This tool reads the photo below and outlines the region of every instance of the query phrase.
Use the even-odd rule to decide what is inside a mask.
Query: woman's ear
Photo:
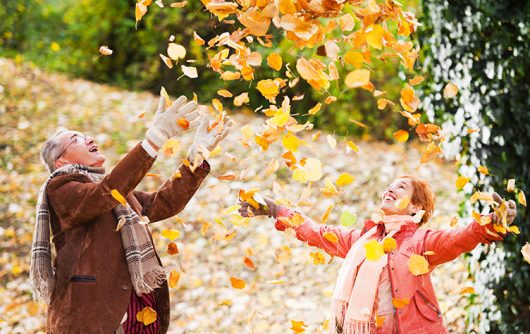
[[[415,205],[411,204],[409,208],[409,214],[412,215],[416,214],[418,211],[422,210],[422,206],[420,205]]]

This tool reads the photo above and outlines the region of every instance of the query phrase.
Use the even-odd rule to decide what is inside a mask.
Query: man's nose
[[[86,136],[85,139],[85,143],[90,145],[91,144],[94,142],[94,138],[89,136]]]

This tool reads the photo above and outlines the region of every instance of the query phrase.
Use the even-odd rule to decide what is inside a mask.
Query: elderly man
[[[168,218],[182,211],[211,169],[201,153],[213,149],[228,134],[232,121],[226,118],[224,124],[209,130],[209,116],[199,114],[199,108],[195,102],[188,102],[182,95],[165,111],[165,99],[161,97],[154,123],[147,131],[145,140],[138,144],[105,176],[102,166],[106,160],[93,138],[74,131],[63,131],[46,141],[41,151],[41,157],[51,174],[41,189],[37,206],[37,219],[32,249],[30,276],[34,294],[48,302],[47,332],[54,333],[166,333],[169,325],[169,297],[166,273],[155,250],[147,224]],[[134,190],[153,164],[159,149],[169,138],[180,135],[187,127],[198,128],[189,151],[189,160],[197,164],[191,168],[183,164],[179,167],[180,177],[167,180],[157,192],[144,192]],[[52,263],[50,234],[57,254]]]

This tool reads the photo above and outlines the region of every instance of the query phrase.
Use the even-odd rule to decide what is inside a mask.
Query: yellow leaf
[[[143,17],[147,12],[147,6],[144,5],[143,2],[137,2],[136,5],[135,10],[135,14],[136,26],[137,28],[137,24]]]
[[[414,86],[419,84],[424,81],[424,78],[425,77],[416,75],[413,78],[408,81],[410,85]]]
[[[275,70],[278,71],[281,69],[282,65],[282,59],[280,55],[276,53],[271,53],[267,58],[267,62],[270,67]]]
[[[459,294],[461,295],[466,294],[471,294],[475,293],[475,291],[473,287],[465,287],[461,289]]]
[[[376,314],[375,317],[375,323],[377,328],[381,328],[383,325],[385,321],[386,317],[384,316],[380,316]]]
[[[370,83],[370,71],[365,69],[358,69],[351,72],[346,76],[345,80],[345,84],[350,88],[355,88],[364,86]]]
[[[359,149],[353,141],[347,141],[347,144],[349,148],[355,152],[359,152]]]
[[[325,264],[325,258],[323,254],[317,251],[315,252],[311,252],[310,255],[313,260],[313,264],[316,265],[321,265]]]
[[[331,197],[337,195],[338,195],[339,192],[338,191],[329,178],[326,178],[325,181],[325,187],[323,188],[321,188],[322,195],[326,196],[327,197]]]
[[[354,66],[357,68],[361,67],[364,60],[363,54],[357,51],[353,51],[349,50],[344,56],[344,62],[345,62]]]
[[[170,273],[169,281],[168,284],[170,288],[174,288],[177,287],[178,281],[179,283],[180,273],[175,270],[172,270]]]
[[[321,221],[324,225],[326,223],[331,212],[333,208],[333,204],[330,204],[327,208],[325,212],[321,218]],[[324,234],[324,238],[325,238],[329,241],[334,242],[338,241],[338,240],[337,236],[333,233],[333,234],[334,235],[329,238],[326,237],[326,233],[329,233],[327,232],[325,233]],[[332,233],[331,231],[330,233]],[[337,241],[334,241],[335,240]]]
[[[507,185],[506,190],[509,192],[513,192],[515,189],[515,179],[510,179],[507,181]]]
[[[305,165],[294,170],[292,175],[293,179],[297,181],[302,183],[306,183],[310,181],[318,181],[322,176],[321,166],[322,166],[321,162],[317,159],[313,158],[307,158]]]
[[[123,215],[119,220],[117,225],[115,229],[116,232],[120,231],[123,226],[124,226],[127,221]]]
[[[397,202],[396,201],[396,205],[395,205],[397,209],[401,210],[406,209],[410,202],[410,198],[407,196],[406,196],[402,198]]]
[[[241,74],[240,72],[226,71],[221,74],[221,79],[228,81],[235,80],[237,80],[241,78]]]
[[[348,173],[343,173],[337,178],[336,183],[339,186],[344,186],[349,184],[353,182],[355,177]]]
[[[301,333],[305,332],[305,327],[307,327],[307,326],[303,321],[299,321],[291,320],[292,327],[290,329],[295,333]]]
[[[199,45],[204,45],[205,43],[204,39],[199,36],[196,32],[195,30],[193,33],[193,35],[194,41]]]
[[[242,106],[244,104],[248,103],[249,101],[248,93],[246,92],[239,95],[234,98],[234,105],[238,107]]]
[[[376,49],[381,50],[383,46],[383,39],[384,29],[379,25],[372,25],[370,29],[369,27],[365,35],[366,37],[366,41],[368,45]]]
[[[329,96],[325,99],[324,103],[326,104],[330,104],[338,100],[337,99],[335,96]]]
[[[127,206],[127,203],[124,197],[120,193],[117,189],[112,189],[111,192],[111,196],[118,201],[121,205],[126,206]]]
[[[491,203],[495,202],[493,200],[492,194],[486,193],[488,192],[484,192],[476,191],[470,198],[470,200],[471,204],[472,204],[479,200],[487,201],[487,202]]]
[[[327,141],[331,148],[334,149],[336,147],[337,143],[336,139],[331,135],[327,135],[327,137],[326,135]]]
[[[393,250],[397,248],[397,244],[395,239],[391,237],[388,237],[384,239],[383,244],[383,249],[385,253],[389,253],[393,251]]]
[[[396,309],[401,309],[403,308],[410,303],[410,300],[405,298],[393,298],[392,301],[393,304]]]
[[[508,230],[509,232],[513,232],[515,234],[520,234],[520,231],[518,227],[514,225],[510,226],[509,225]]]
[[[479,213],[474,211],[472,212],[472,216],[481,226],[488,225],[490,222],[491,224],[491,217],[489,216],[483,216]]]
[[[393,137],[399,142],[405,142],[408,140],[409,136],[409,135],[408,131],[403,130],[399,130],[395,132],[394,131]]]
[[[527,204],[525,195],[523,191],[521,190],[519,190],[517,200],[518,198],[518,202],[522,205],[526,207]]]
[[[260,204],[254,199],[254,194],[258,192],[260,188],[253,188],[248,190],[240,189],[239,192],[239,198],[242,202],[246,202],[248,203],[256,209],[260,208]]]
[[[256,87],[261,94],[271,102],[273,103],[275,102],[275,98],[278,94],[279,92],[280,86],[277,81],[271,79],[268,79],[264,80],[260,80],[257,85]]]
[[[185,58],[186,54],[186,49],[181,45],[174,43],[169,43],[168,45],[167,52],[168,56],[172,59],[176,61]]]
[[[157,320],[157,313],[155,310],[148,306],[146,306],[140,311],[136,314],[136,317],[137,321],[142,323],[146,326],[147,326],[153,323]]]
[[[317,103],[317,104],[307,112],[309,113],[307,114],[314,115],[319,111],[320,111],[322,104],[323,103]]]
[[[106,56],[111,55],[113,54],[113,50],[111,50],[108,46],[104,45],[102,46],[100,46],[99,51],[102,55]]]
[[[306,144],[306,142],[302,140],[301,140],[293,134],[289,133],[282,138],[282,143],[284,147],[288,150],[292,152],[297,152],[299,147]]]
[[[444,98],[448,99],[453,97],[457,95],[458,91],[458,87],[454,84],[450,82],[444,87],[443,92],[443,94]]]
[[[477,169],[479,172],[480,173],[484,175],[489,175],[489,171],[487,167],[485,166],[479,166]]]
[[[177,239],[180,235],[180,231],[178,230],[170,229],[172,230],[163,230],[161,233],[162,236],[171,240],[173,240]]]
[[[366,253],[366,259],[372,261],[377,261],[384,253],[384,249],[383,245],[378,242],[376,242],[378,241],[373,239],[368,242],[364,244],[364,246]]]
[[[291,224],[295,227],[302,225],[305,221],[305,219],[301,214],[297,213],[295,213],[291,219]]]
[[[170,4],[170,7],[175,8],[182,8],[186,6],[188,2],[189,1],[182,1],[180,2],[175,2]]]
[[[423,256],[416,254],[412,254],[410,258],[409,257],[408,265],[409,271],[415,276],[426,274],[429,272],[429,265],[427,260]]]
[[[293,0],[278,0],[277,4],[279,10],[281,14],[293,14],[296,12],[296,8],[293,2]]]
[[[268,176],[274,173],[279,167],[279,163],[276,159],[272,159],[268,164],[265,170],[265,175]]]
[[[233,95],[232,93],[225,89],[221,89],[217,91],[217,94],[223,97],[228,98],[232,97]]]
[[[211,223],[205,221],[205,223],[204,221],[201,227],[201,236],[205,236],[205,235],[211,226]]]
[[[377,106],[379,110],[383,110],[385,109],[387,105],[393,106],[394,104],[393,102],[387,99],[383,98],[377,100]],[[401,129],[400,131],[402,131]]]
[[[456,186],[457,190],[461,190],[470,180],[469,178],[463,176],[459,176],[456,181]]]
[[[330,83],[323,70],[325,67],[321,62],[315,59],[308,60],[304,57],[300,57],[297,61],[296,67],[301,77],[307,81],[314,89],[319,90],[323,88],[328,90]]]
[[[521,252],[525,261],[528,263],[530,263],[530,245],[527,241],[523,247],[522,246]]]

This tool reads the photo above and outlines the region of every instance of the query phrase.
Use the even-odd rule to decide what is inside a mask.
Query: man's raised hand
[[[146,138],[153,144],[160,149],[169,138],[179,135],[184,131],[188,129],[196,128],[199,123],[199,113],[197,110],[197,103],[193,101],[188,102],[186,96],[180,96],[170,107],[166,109],[166,98],[161,94],[159,104],[155,116],[153,124],[146,132]]]
[[[209,129],[210,122],[211,118],[208,115],[202,116],[193,141],[189,149],[189,155],[190,161],[197,165],[202,163],[203,159],[207,158],[210,151],[214,150],[217,146],[229,133],[231,127],[234,123],[229,117],[225,117],[223,126],[218,124],[216,128]]]

